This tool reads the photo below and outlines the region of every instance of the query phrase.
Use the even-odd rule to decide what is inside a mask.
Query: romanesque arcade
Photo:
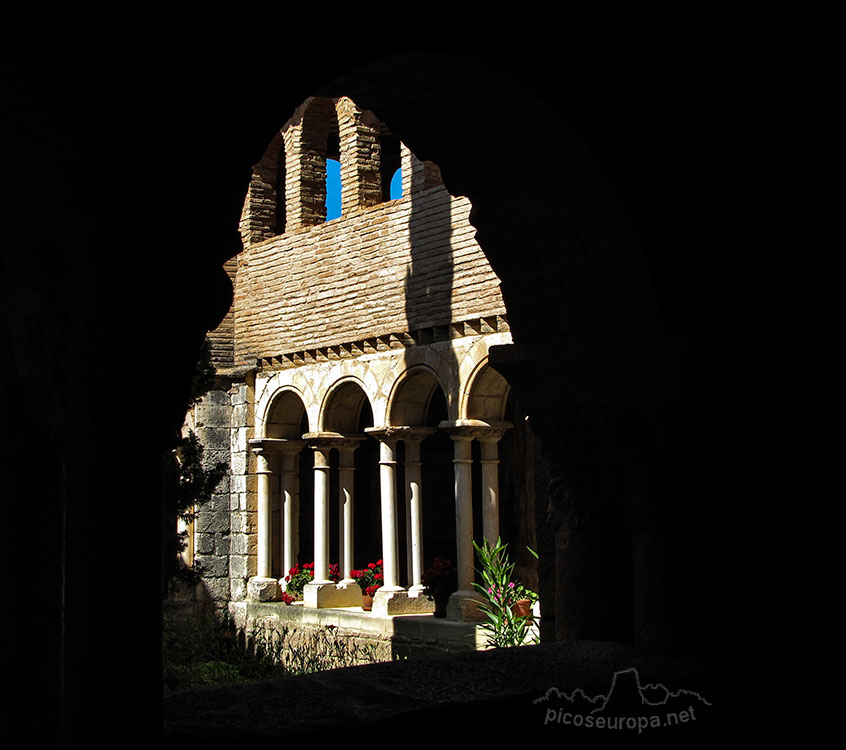
[[[350,573],[375,558],[383,559],[384,584],[374,596],[374,613],[390,614],[432,611],[432,603],[423,596],[422,574],[433,550],[456,561],[459,587],[449,602],[449,619],[473,619],[474,537],[495,541],[499,534],[498,442],[511,425],[506,419],[509,385],[487,362],[488,347],[511,341],[507,332],[456,338],[410,349],[392,349],[333,362],[322,362],[256,375],[255,434],[249,445],[256,457],[257,517],[256,576],[250,579],[250,597],[272,599],[285,585],[284,574],[299,560],[314,560],[314,580],[304,591],[305,608],[359,606],[362,594]],[[338,563],[342,580],[334,584],[329,578],[329,563]],[[482,528],[474,528],[474,499],[476,516]]]

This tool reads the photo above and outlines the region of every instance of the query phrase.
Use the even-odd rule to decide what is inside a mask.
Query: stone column
[[[354,566],[354,474],[355,470],[354,455],[357,443],[339,447],[340,458],[339,465],[339,562],[342,576],[341,583],[357,585],[350,574]]]
[[[476,438],[483,440],[493,440],[492,448],[483,448],[482,459],[488,461],[495,460],[496,443],[510,423],[499,421],[494,422],[474,419],[442,422],[439,427],[448,431],[454,443],[454,461],[456,517],[456,563],[459,589],[451,595],[447,610],[447,618],[454,620],[475,620],[481,617],[478,607],[478,596],[473,585],[475,554],[473,543],[472,474],[472,440]],[[496,463],[488,463],[486,472],[483,464],[483,478],[489,501],[493,495],[495,509],[498,490],[496,479]],[[483,533],[489,533],[493,518],[498,532],[498,515],[494,517],[488,502],[487,521]]]
[[[334,447],[342,448],[349,447],[349,442],[341,434],[330,432],[307,433],[304,437],[314,451],[315,459],[314,496],[314,576],[312,581],[304,587],[304,606],[316,608],[355,606],[361,604],[361,595],[357,585],[351,586],[346,583],[337,585],[329,579],[329,460],[329,451]]]
[[[329,448],[321,444],[309,446],[314,450],[314,577],[312,582],[316,584],[330,583],[328,576],[329,534],[329,519],[328,515],[329,497]]]
[[[422,583],[423,565],[422,481],[421,442],[424,436],[421,431],[417,435],[406,437],[405,442],[406,455],[405,460],[405,467],[406,489],[409,562],[409,595],[414,596],[421,596],[424,588]],[[424,434],[429,434],[433,430],[427,430]]]
[[[481,451],[482,479],[482,506],[483,536],[491,545],[495,545],[500,536],[499,529],[498,446],[501,435],[493,432],[488,435],[479,436]]]
[[[410,427],[386,427],[384,428],[366,428],[366,432],[378,438],[380,446],[380,460],[381,516],[384,582],[374,597],[373,612],[382,615],[414,613],[432,610],[422,603],[431,604],[423,597],[409,597],[408,592],[398,584],[398,556],[396,498],[395,451],[397,440],[402,439],[413,432]]]
[[[302,441],[291,441],[289,445],[284,447],[281,452],[280,485],[280,498],[282,514],[281,542],[282,558],[282,570],[280,584],[284,589],[284,579],[288,572],[296,564],[297,552],[295,541],[296,537],[295,531],[298,520],[295,507],[297,490],[299,452],[304,444]]]
[[[257,493],[257,519],[258,533],[257,556],[257,577],[262,578],[270,578],[271,568],[271,525],[270,474],[269,459],[266,449],[262,447],[255,447],[253,451],[256,457]]]
[[[257,495],[257,575],[248,582],[248,590],[250,598],[262,601],[272,601],[278,599],[279,595],[277,580],[271,577],[271,496],[270,489],[271,471],[269,463],[271,442],[262,439],[250,440],[252,450],[256,457]]]
[[[456,594],[473,593],[474,568],[472,497],[472,476],[471,437],[465,434],[455,433],[450,436],[454,443],[454,483],[456,518],[456,544],[458,587]]]
[[[396,439],[383,436],[380,440],[380,454],[379,458],[380,474],[381,515],[384,584],[382,588],[386,591],[401,591],[398,580],[398,547],[396,533],[397,532],[395,458]]]

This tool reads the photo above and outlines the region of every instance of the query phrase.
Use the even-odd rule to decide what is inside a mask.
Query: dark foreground
[[[239,741],[276,741],[279,748],[294,740],[379,742],[405,747],[442,747],[519,742],[527,747],[667,747],[704,748],[741,746],[743,670],[656,656],[616,643],[585,642],[572,644],[552,644],[463,654],[435,660],[373,664],[292,678],[226,685],[170,694],[164,702],[166,748],[230,748]]]

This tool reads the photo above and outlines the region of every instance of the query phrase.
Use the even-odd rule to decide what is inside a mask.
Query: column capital
[[[302,443],[310,448],[326,450],[334,448],[343,449],[354,449],[358,447],[360,443],[364,441],[365,437],[348,436],[340,433],[329,431],[318,431],[304,434]]]
[[[306,443],[304,440],[293,440],[277,438],[255,438],[248,441],[251,449],[255,453],[263,452],[269,454],[274,452],[293,453],[299,452]]]
[[[461,419],[452,421],[451,420],[440,422],[438,427],[455,439],[499,440],[507,429],[513,426],[511,422],[500,420]]]
[[[365,433],[384,441],[413,440],[421,440],[434,433],[434,428],[399,425],[391,425],[387,426],[365,428]]]

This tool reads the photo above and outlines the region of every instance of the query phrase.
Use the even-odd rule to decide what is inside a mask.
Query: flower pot
[[[373,597],[366,594],[362,594],[362,609],[365,611],[371,611],[373,603]]]
[[[532,611],[532,603],[530,599],[522,599],[515,602],[511,605],[511,611],[515,617],[522,617],[531,619]]]
[[[447,613],[447,608],[449,597],[444,598],[435,598],[434,601],[435,602],[434,617],[441,618],[445,618]]]

